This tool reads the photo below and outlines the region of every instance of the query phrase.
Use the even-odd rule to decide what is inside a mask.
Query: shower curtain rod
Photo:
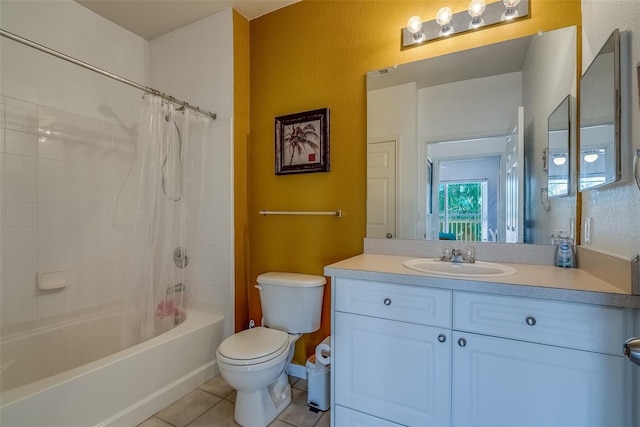
[[[65,54],[32,41],[0,28],[0,35],[20,43],[69,62],[133,87],[143,91],[149,93],[159,96],[173,103],[177,104],[208,116],[215,120],[217,116],[214,113],[202,110],[198,106],[193,106],[183,101],[177,99],[172,96],[163,93],[155,89],[145,86],[122,77],[82,61]]]

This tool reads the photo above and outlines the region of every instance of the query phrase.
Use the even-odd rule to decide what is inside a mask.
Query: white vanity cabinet
[[[411,425],[416,426],[449,425],[451,417],[451,391],[450,387],[451,361],[451,291],[338,278],[334,282],[334,313],[332,359],[332,373],[334,380],[334,426]]]
[[[630,313],[623,309],[522,298],[462,292],[454,292],[453,348],[453,425],[566,426],[631,426],[631,379],[629,363],[620,355],[621,345],[624,341]]]
[[[632,409],[631,364],[621,356],[622,346],[632,327],[631,311],[627,309],[407,285],[334,277],[333,282],[333,332],[332,365],[334,426],[394,425],[415,426],[630,426]]]

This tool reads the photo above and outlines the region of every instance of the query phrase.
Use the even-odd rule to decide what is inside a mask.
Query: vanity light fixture
[[[412,16],[408,21],[406,27],[401,30],[401,49],[405,49],[415,47],[431,41],[454,36],[470,31],[477,31],[495,25],[503,25],[511,23],[529,16],[529,4],[531,0],[470,0],[467,9],[454,13],[450,7],[442,7],[437,11],[435,19],[424,22],[420,16]]]
[[[503,3],[506,9],[502,15],[501,18],[502,21],[510,21],[519,16],[518,12],[517,7],[521,0],[503,0]]]
[[[447,36],[451,35],[454,31],[453,25],[452,27],[451,22],[453,15],[452,11],[449,7],[444,7],[439,9],[436,15],[436,22],[440,25],[439,36]]]
[[[486,24],[482,18],[482,15],[485,10],[486,6],[485,0],[472,0],[468,8],[468,12],[471,17],[468,27],[470,29],[476,29]]]

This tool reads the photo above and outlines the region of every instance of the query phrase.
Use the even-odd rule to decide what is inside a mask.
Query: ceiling
[[[132,32],[145,39],[150,40],[167,33],[227,9],[234,8],[249,20],[254,19],[301,0],[75,0],[76,2],[120,26]]]

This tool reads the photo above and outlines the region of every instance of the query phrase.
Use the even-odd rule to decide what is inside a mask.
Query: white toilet
[[[317,331],[320,326],[325,277],[321,276],[281,272],[270,272],[259,275],[257,279],[263,315],[263,326],[242,331],[231,336],[224,340],[217,349],[216,356],[221,375],[237,392],[234,421],[245,427],[265,427],[291,402],[291,390],[286,369],[292,359],[296,342],[301,334]]]

